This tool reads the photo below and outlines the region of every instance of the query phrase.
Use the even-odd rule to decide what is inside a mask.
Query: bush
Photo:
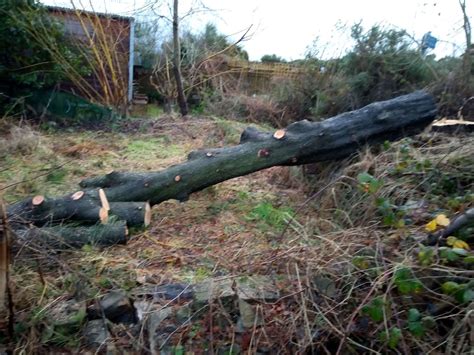
[[[352,26],[351,33],[352,37],[356,44],[350,53],[341,58],[328,60],[320,60],[309,54],[305,60],[300,62],[302,74],[295,78],[275,78],[271,97],[284,112],[286,122],[297,120],[310,117],[314,119],[333,116],[346,111],[357,109],[375,101],[385,100],[426,86],[434,81],[435,75],[432,67],[435,63],[433,58],[423,58],[405,32],[392,29],[385,30],[375,26],[365,32],[360,24]]]
[[[264,96],[252,96],[252,97],[241,94],[242,95],[236,95],[224,97],[220,99],[211,101],[207,105],[207,111],[212,114],[224,117],[228,119],[233,119],[241,121],[257,123],[269,123],[275,126],[281,126],[282,124],[283,110],[278,107],[276,103],[269,98]]]
[[[286,61],[285,59],[275,54],[266,54],[261,57],[261,62],[264,63],[285,63]]]
[[[2,19],[0,23],[0,90],[3,94],[0,98],[0,105],[4,113],[7,109],[7,104],[15,102],[17,98],[28,94],[31,89],[37,89],[54,86],[63,75],[60,67],[54,61],[49,51],[37,42],[30,30],[36,26],[47,28],[51,35],[57,43],[64,43],[61,28],[50,19],[44,8],[32,0],[21,0],[17,1],[0,1],[0,12]]]
[[[29,126],[18,126],[12,125],[9,129],[8,133],[2,138],[0,138],[0,157],[5,157],[9,154],[15,153],[19,153],[23,155],[27,155],[30,154],[37,149],[40,143],[40,135]]]
[[[422,88],[434,80],[434,76],[427,63],[433,58],[424,59],[404,30],[383,29],[378,26],[374,26],[366,32],[360,24],[356,24],[351,29],[351,35],[356,44],[353,50],[342,59],[339,66],[348,79],[351,90],[351,94],[355,109],[373,102],[387,99]]]

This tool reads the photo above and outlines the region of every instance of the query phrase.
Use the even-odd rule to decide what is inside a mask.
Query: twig
[[[14,334],[14,315],[13,300],[9,283],[9,275],[10,253],[10,248],[11,242],[10,231],[7,218],[6,209],[3,201],[0,196],[0,219],[1,223],[0,228],[0,261],[2,270],[0,276],[1,283],[0,286],[0,310],[4,308],[5,302],[5,295],[8,311],[8,335],[11,340]]]
[[[440,240],[446,238],[465,226],[473,222],[474,222],[474,208],[470,208],[465,212],[457,217],[444,229],[437,232],[433,234],[429,234],[427,238],[423,243],[426,245],[431,246],[438,244]]]
[[[56,166],[50,169],[46,169],[48,170],[44,173],[39,174],[34,176],[30,178],[15,182],[11,184],[4,186],[0,188],[0,191],[2,191],[17,185],[30,181],[35,180],[40,177],[50,174],[51,172],[64,166],[72,162],[74,160],[70,159],[72,160],[67,161],[64,163]]]

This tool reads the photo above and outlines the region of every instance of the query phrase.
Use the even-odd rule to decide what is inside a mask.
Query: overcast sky
[[[242,31],[252,25],[251,38],[243,44],[252,60],[259,60],[263,54],[276,54],[289,60],[303,58],[307,47],[317,38],[318,50],[326,57],[337,56],[352,46],[352,42],[348,36],[348,29],[353,23],[361,21],[366,28],[376,24],[406,29],[416,40],[420,40],[424,33],[429,31],[440,40],[434,52],[439,58],[449,55],[458,55],[463,51],[465,44],[462,16],[458,0],[281,0],[199,0],[215,12],[200,13],[188,18],[182,25],[196,29],[202,28],[207,21],[215,22],[220,31],[238,38]],[[151,0],[81,0],[84,7],[89,10],[91,2],[96,11],[108,12],[126,15],[136,15],[138,19],[143,18]],[[47,4],[70,7],[70,0],[41,0]],[[474,0],[467,0],[468,14],[472,22],[474,10]],[[191,0],[180,0],[182,12],[188,11]],[[76,6],[81,7],[80,1],[74,0]],[[167,8],[163,7],[158,11],[167,12]]]

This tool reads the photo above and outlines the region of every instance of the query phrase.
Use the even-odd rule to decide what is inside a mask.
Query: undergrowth
[[[101,250],[90,245],[78,251],[47,250],[36,247],[34,242],[16,247],[11,276],[15,308],[15,348],[20,352],[83,351],[85,340],[81,336],[86,321],[81,307],[67,326],[57,326],[52,316],[59,306],[73,299],[89,305],[112,290],[121,289],[132,293],[136,287],[174,282],[195,283],[209,278],[266,275],[274,281],[282,297],[273,302],[255,302],[260,321],[256,326],[242,330],[235,324],[236,314],[217,299],[202,312],[192,313],[192,321],[178,327],[168,339],[174,352],[198,352],[211,345],[215,351],[231,348],[238,352],[303,353],[420,353],[441,352],[449,354],[468,353],[471,346],[469,335],[472,331],[473,273],[473,226],[466,227],[435,246],[423,245],[429,233],[441,229],[446,221],[474,206],[474,148],[471,137],[444,136],[429,133],[361,152],[359,156],[340,162],[318,164],[311,169],[277,167],[231,180],[197,193],[185,204],[169,201],[154,207],[154,221],[147,230],[136,232],[126,245]],[[120,135],[61,135],[64,144],[53,146],[57,140],[47,136],[40,137],[42,148],[28,153],[9,153],[8,158],[20,171],[26,169],[22,154],[31,162],[54,148],[57,163],[72,158],[72,163],[46,173],[41,180],[34,180],[34,191],[56,191],[58,185],[77,182],[85,171],[74,174],[76,169],[100,172],[118,166],[121,170],[143,168],[158,169],[182,159],[182,151],[166,144],[166,138],[151,138],[139,134],[132,139],[120,139]],[[235,141],[237,128],[227,121],[211,121],[193,126],[193,133],[200,138],[192,141],[185,132],[163,124],[158,132],[188,146],[224,145],[226,140]],[[113,326],[111,330],[116,348],[138,353],[148,352],[148,338],[142,333]],[[30,195],[32,188],[23,190],[8,191],[10,198]],[[153,156],[168,148],[167,158],[158,163]],[[2,171],[0,177],[4,184],[15,175]],[[34,177],[35,171],[24,171],[25,179]]]

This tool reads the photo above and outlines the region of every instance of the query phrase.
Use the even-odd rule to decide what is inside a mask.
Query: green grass
[[[277,230],[281,230],[285,225],[294,215],[294,211],[289,207],[274,207],[271,203],[267,202],[262,202],[257,204],[247,216],[247,220],[262,222],[267,225]]]
[[[169,144],[166,138],[151,138],[149,139],[135,139],[131,140],[124,150],[125,155],[128,159],[139,160],[153,158],[168,158],[177,156],[181,156],[185,154],[185,150],[182,146],[173,144]]]
[[[163,113],[163,109],[159,106],[155,104],[148,104],[146,107],[146,116],[152,118],[161,116]]]

